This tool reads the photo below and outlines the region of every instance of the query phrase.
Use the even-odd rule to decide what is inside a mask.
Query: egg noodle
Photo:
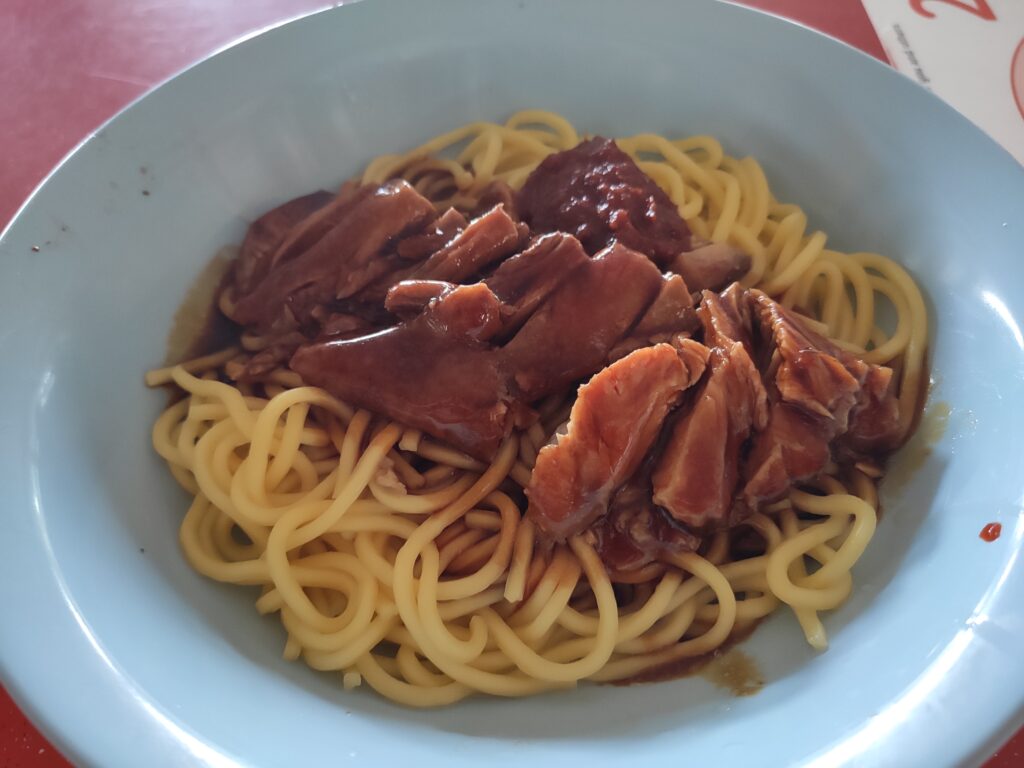
[[[240,346],[147,374],[149,385],[173,384],[185,394],[159,417],[152,431],[153,445],[192,500],[180,529],[180,543],[191,566],[216,581],[259,587],[258,612],[278,615],[288,635],[283,656],[340,674],[346,689],[365,683],[391,700],[417,707],[448,705],[476,692],[519,697],[588,680],[616,682],[710,653],[782,605],[793,611],[810,645],[822,650],[828,644],[819,613],[842,604],[852,590],[851,570],[876,530],[878,466],[836,467],[752,516],[743,529],[762,538],[765,554],[731,561],[730,532],[717,533],[699,553],[682,554],[614,581],[582,535],[552,550],[534,546],[534,528],[508,490],[507,478],[525,487],[539,449],[568,414],[572,399],[551,398],[540,405],[541,422],[507,439],[489,466],[310,386],[288,369],[276,370],[260,384],[225,384],[224,363],[260,347],[260,339],[243,335]],[[675,140],[642,133],[616,141],[669,195],[696,236],[737,246],[753,258],[744,282],[816,318],[818,329],[867,362],[892,365],[898,372],[901,428],[908,433],[921,396],[928,319],[920,292],[908,273],[883,255],[832,251],[797,205],[776,201],[756,160],[730,158],[709,135]],[[470,208],[493,179],[517,188],[546,155],[576,146],[581,136],[565,119],[549,112],[525,111],[500,124],[473,122],[408,152],[374,159],[360,178],[365,184],[403,177],[439,206]],[[878,327],[875,309],[886,301],[895,311],[894,331]]]

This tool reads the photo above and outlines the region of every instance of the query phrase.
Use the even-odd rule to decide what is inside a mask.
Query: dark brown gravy
[[[174,315],[170,331],[166,341],[165,365],[173,365],[223,348],[237,341],[237,329],[217,308],[217,297],[238,251],[237,246],[226,246],[218,251],[199,274],[194,278]]]
[[[944,401],[930,402],[924,410],[911,438],[899,451],[895,462],[890,461],[888,468],[883,480],[883,486],[887,494],[895,494],[902,490],[931,456],[935,446],[945,434],[952,411],[950,404]]]
[[[730,691],[737,696],[748,696],[756,693],[764,686],[764,679],[754,659],[736,647],[751,636],[760,622],[754,621],[741,626],[717,649],[709,653],[672,662],[623,680],[615,681],[614,685],[621,686],[642,683],[661,682],[699,674],[718,686]]]
[[[934,403],[926,412],[922,418],[919,428],[922,438],[930,450],[941,440],[948,428],[949,418],[952,412],[950,404],[944,401]]]
[[[727,690],[735,696],[750,696],[759,692],[764,685],[764,679],[754,659],[744,652],[737,648],[732,648],[723,655],[717,656],[710,661],[701,671],[701,675],[718,687]]]

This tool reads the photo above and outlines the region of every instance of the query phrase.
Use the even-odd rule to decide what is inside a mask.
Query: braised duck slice
[[[405,182],[395,181],[376,187],[361,187],[346,204],[338,221],[310,248],[289,259],[276,264],[255,289],[237,300],[232,317],[237,322],[267,330],[277,323],[302,322],[292,307],[294,294],[303,293],[302,306],[312,306],[351,295],[378,277],[386,267],[379,257],[384,249],[399,237],[421,228],[434,217],[433,205]]]
[[[758,290],[750,290],[746,294],[764,343],[762,357],[766,361],[765,376],[777,387],[780,398],[832,423],[834,435],[846,431],[850,412],[857,402],[860,389],[869,372],[869,365],[837,347],[833,342],[809,329],[794,313]]]
[[[613,575],[623,575],[656,561],[664,561],[674,555],[698,550],[702,539],[675,520],[652,502],[649,473],[643,473],[642,477],[633,479],[615,493],[607,514],[593,525],[588,533],[602,561]]]
[[[658,294],[626,338],[620,341],[609,354],[609,360],[614,361],[637,349],[657,343],[676,343],[680,339],[689,337],[700,325],[695,311],[693,298],[685,281],[679,275],[665,275]]]
[[[684,390],[702,375],[707,353],[703,345],[689,341],[682,356],[671,345],[661,344],[638,350],[602,370],[581,387],[571,412],[566,433],[540,450],[527,492],[529,500],[528,514],[543,535],[561,541],[582,531],[606,513],[612,494],[634,474],[656,438],[668,413],[679,400]]]
[[[299,350],[289,363],[306,381],[324,387],[339,397],[425,431],[482,458],[489,458],[509,427],[508,415],[518,422],[535,400],[564,390],[604,367],[611,349],[646,310],[663,278],[647,257],[616,245],[591,260],[568,235],[536,243],[529,259],[525,251],[505,273],[498,269],[493,280],[460,287],[443,282],[398,284],[391,296],[391,307],[401,308],[402,302],[426,302],[423,313],[393,328],[358,338],[316,342]],[[549,273],[528,270],[530,261],[549,264],[554,260],[575,267],[563,270],[561,280],[551,287]],[[530,308],[534,311],[505,346],[499,345]],[[542,288],[530,280],[511,280],[513,269],[520,278],[541,278]],[[472,413],[479,406],[483,416]]]
[[[573,383],[602,369],[611,350],[635,324],[658,294],[662,281],[661,273],[645,256],[617,244],[584,261],[559,284],[504,348],[504,358],[525,401],[532,402],[551,393],[563,391]]]
[[[452,283],[444,281],[411,279],[400,281],[389,289],[385,298],[385,308],[390,312],[404,318],[414,317],[424,311],[431,302],[438,299],[451,292],[455,287]]]
[[[732,246],[722,243],[708,243],[697,244],[695,241],[693,249],[678,254],[667,267],[682,277],[692,291],[719,290],[742,278],[751,268],[751,259],[749,255]]]
[[[792,484],[819,474],[831,458],[833,441],[855,427],[851,440],[866,445],[887,443],[898,426],[898,412],[895,395],[890,391],[891,371],[862,361],[811,329],[795,314],[760,291],[750,290],[746,295],[761,336],[761,355],[771,406],[769,426],[754,439],[744,472],[746,480],[740,499],[751,510],[763,502],[781,497]]]
[[[271,269],[273,256],[296,226],[312,214],[328,205],[336,197],[327,191],[320,191],[291,200],[265,213],[251,224],[241,246],[234,270],[234,284],[236,295],[243,296],[253,290]]]
[[[857,403],[850,412],[848,431],[838,440],[838,446],[842,452],[858,456],[869,456],[887,453],[898,448],[903,437],[898,398],[896,394],[892,368],[871,365],[863,384]]]
[[[420,261],[428,257],[447,244],[459,233],[467,227],[468,222],[464,215],[453,208],[449,208],[443,213],[427,228],[423,232],[403,239],[396,247],[396,253],[400,258],[411,261]]]
[[[454,282],[461,282],[477,274],[486,267],[516,252],[519,248],[523,234],[515,222],[505,211],[502,205],[497,205],[471,222],[449,242],[435,252],[416,269],[414,277],[419,279],[440,280]]]
[[[576,238],[560,233],[539,236],[522,252],[507,259],[484,281],[508,308],[505,320],[505,338],[512,336],[564,280],[577,269],[589,262],[589,258]]]
[[[289,365],[309,383],[326,389],[341,399],[425,431],[485,460],[491,458],[511,428],[513,398],[497,351],[483,340],[499,321],[500,302],[483,284],[456,287],[412,320],[369,336],[307,345],[297,350]]]
[[[705,292],[698,314],[704,327],[705,340],[711,349],[706,380],[694,398],[682,411],[676,421],[652,475],[654,502],[665,509],[676,521],[698,530],[727,525],[740,476],[739,467],[743,445],[754,430],[765,428],[767,421],[767,394],[746,345],[745,315],[736,300],[742,293],[728,292],[723,296]]]

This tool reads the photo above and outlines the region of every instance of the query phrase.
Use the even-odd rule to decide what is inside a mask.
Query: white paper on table
[[[898,70],[932,90],[984,130],[1024,164],[1024,0],[861,0],[891,62]]]

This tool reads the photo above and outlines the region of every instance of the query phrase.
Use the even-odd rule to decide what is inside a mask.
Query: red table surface
[[[36,185],[75,144],[129,102],[185,66],[237,38],[261,28],[327,5],[323,0],[210,0],[192,4],[177,0],[61,0],[53,3],[36,0],[6,0],[0,14],[0,117],[6,151],[0,170],[0,223],[5,224]],[[885,54],[859,0],[742,0],[745,4],[795,19],[885,60]],[[0,687],[0,768],[63,768],[69,764],[27,719]],[[1024,766],[1024,728],[988,762],[984,768],[1012,768]]]

